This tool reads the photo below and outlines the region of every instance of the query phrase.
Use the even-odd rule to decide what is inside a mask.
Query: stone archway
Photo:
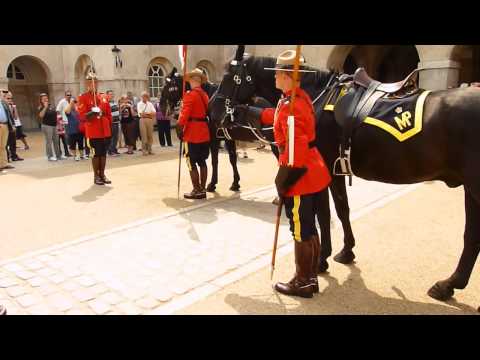
[[[420,60],[418,52],[414,45],[360,45],[356,46],[350,45],[339,45],[334,47],[327,60],[327,68],[348,73],[353,73],[359,67],[364,67],[371,76],[376,79],[383,82],[394,82],[402,79],[418,66]]]
[[[77,60],[75,64],[74,70],[74,74],[75,88],[70,90],[72,90],[74,94],[80,94],[86,92],[85,86],[85,82],[83,81],[91,67],[92,61],[91,57],[83,53]]]
[[[450,59],[458,63],[460,67],[459,69],[458,84],[459,85],[463,83],[480,82],[480,45],[457,45],[454,46],[450,55]]]
[[[196,67],[199,68],[206,73],[207,79],[212,82],[216,82],[216,76],[215,67],[210,61],[206,60],[202,60],[197,63]]]
[[[15,103],[17,107],[20,119],[25,130],[37,129],[41,126],[38,121],[37,114],[38,101],[40,93],[49,93],[48,83],[51,78],[51,74],[49,68],[41,59],[29,55],[25,55],[16,58],[10,63],[7,69],[8,89],[12,92]]]
[[[403,79],[414,70],[418,67],[420,60],[418,52],[414,45],[394,45],[386,48],[383,52],[383,57],[377,64],[377,79],[382,82],[390,83],[399,81]]]

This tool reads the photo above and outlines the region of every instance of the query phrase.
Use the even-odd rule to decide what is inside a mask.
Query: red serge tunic
[[[190,91],[186,92],[183,101],[183,105],[180,113],[178,122],[183,128],[183,141],[191,143],[201,143],[210,141],[210,134],[208,124],[204,119],[206,118],[209,98],[205,91],[200,86]]]
[[[316,146],[309,147],[309,143],[314,141],[316,136],[315,129],[315,118],[313,106],[309,96],[301,89],[297,87],[293,113],[295,121],[294,156],[294,167],[307,167],[307,173],[284,195],[289,196],[304,195],[318,192],[326,188],[332,180],[328,169],[323,159]],[[279,161],[279,165],[287,165],[289,152],[287,119],[289,115],[289,96],[291,96],[291,90],[285,94],[286,97],[280,100],[277,109],[270,108],[266,109],[262,112],[261,119],[262,124],[269,125],[274,124],[274,134],[275,140],[279,147],[285,149],[280,154]],[[277,115],[275,119],[275,111],[277,111]]]
[[[93,93],[88,92],[78,96],[78,111],[80,119],[84,124],[85,128],[85,136],[90,139],[111,137],[111,124],[112,122],[111,109],[109,104],[105,97],[101,96],[100,94],[96,94],[96,100],[97,106],[102,110],[102,115],[99,119],[96,115],[87,119],[86,115],[95,105]]]

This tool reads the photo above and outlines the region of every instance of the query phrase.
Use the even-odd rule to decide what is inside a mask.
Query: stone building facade
[[[47,92],[53,101],[57,102],[62,98],[65,90],[69,89],[76,95],[83,91],[83,79],[92,62],[100,78],[99,91],[114,90],[117,96],[130,90],[138,96],[142,90],[149,90],[153,97],[157,95],[163,85],[165,75],[171,71],[174,66],[180,69],[177,45],[116,45],[117,51],[112,51],[114,45],[19,46],[0,46],[0,88],[8,88],[13,92],[25,129],[39,128],[35,114],[40,92]],[[352,73],[359,65],[365,67],[372,77],[385,82],[398,81],[418,66],[424,69],[420,75],[420,87],[434,90],[457,86],[463,82],[480,81],[480,46],[454,45],[304,45],[304,53],[308,62],[313,66],[320,68],[330,68]],[[233,56],[236,46],[226,45],[190,45],[189,49],[188,68],[196,66],[203,68],[212,82],[219,82],[223,74],[223,67],[226,61]],[[294,47],[290,45],[246,45],[246,51],[252,55],[265,56],[275,56],[282,50]]]

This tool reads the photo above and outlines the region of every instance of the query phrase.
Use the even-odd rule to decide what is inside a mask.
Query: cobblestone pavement
[[[171,313],[172,304],[190,297],[190,301],[205,294],[217,291],[232,281],[231,274],[270,254],[274,231],[275,207],[270,203],[276,193],[272,186],[240,195],[231,199],[210,200],[177,212],[118,228],[108,232],[42,250],[0,263],[0,300],[8,309],[9,314],[151,314]],[[356,185],[349,189],[352,214],[359,213],[376,201],[387,198],[393,194],[408,190],[408,186],[382,184],[355,179]],[[291,243],[285,217],[280,231],[279,246]]]

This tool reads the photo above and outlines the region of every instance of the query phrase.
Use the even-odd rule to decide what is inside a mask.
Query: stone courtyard
[[[44,158],[40,133],[30,133],[31,151],[19,151],[26,161],[13,163],[17,168],[0,178],[7,192],[2,194],[8,207],[2,218],[8,226],[2,233],[0,245],[0,303],[6,305],[10,314],[180,314],[385,313],[474,313],[480,301],[478,271],[474,271],[470,284],[448,306],[429,299],[425,292],[436,281],[449,275],[456,264],[461,248],[464,216],[461,189],[447,191],[444,184],[393,185],[370,182],[355,178],[353,187],[348,187],[353,228],[357,239],[357,263],[348,267],[331,261],[330,273],[320,279],[321,295],[310,302],[274,295],[269,277],[276,207],[270,203],[276,194],[272,181],[275,173],[275,160],[270,151],[258,151],[250,146],[248,159],[239,159],[242,190],[239,194],[229,191],[232,175],[227,154],[221,151],[218,192],[209,195],[207,201],[187,201],[176,197],[176,180],[178,161],[178,143],[171,149],[155,146],[156,155],[146,158],[138,154],[109,159],[107,169],[113,185],[105,187],[93,187],[89,161],[76,162],[69,160],[51,163]],[[290,278],[293,270],[292,245],[285,217],[281,224],[275,280]],[[332,222],[334,253],[342,247],[342,229],[334,214]],[[183,163],[181,191],[190,191],[185,166]],[[358,299],[359,285],[370,287],[367,297]],[[416,215],[412,220],[405,217],[413,210]]]

